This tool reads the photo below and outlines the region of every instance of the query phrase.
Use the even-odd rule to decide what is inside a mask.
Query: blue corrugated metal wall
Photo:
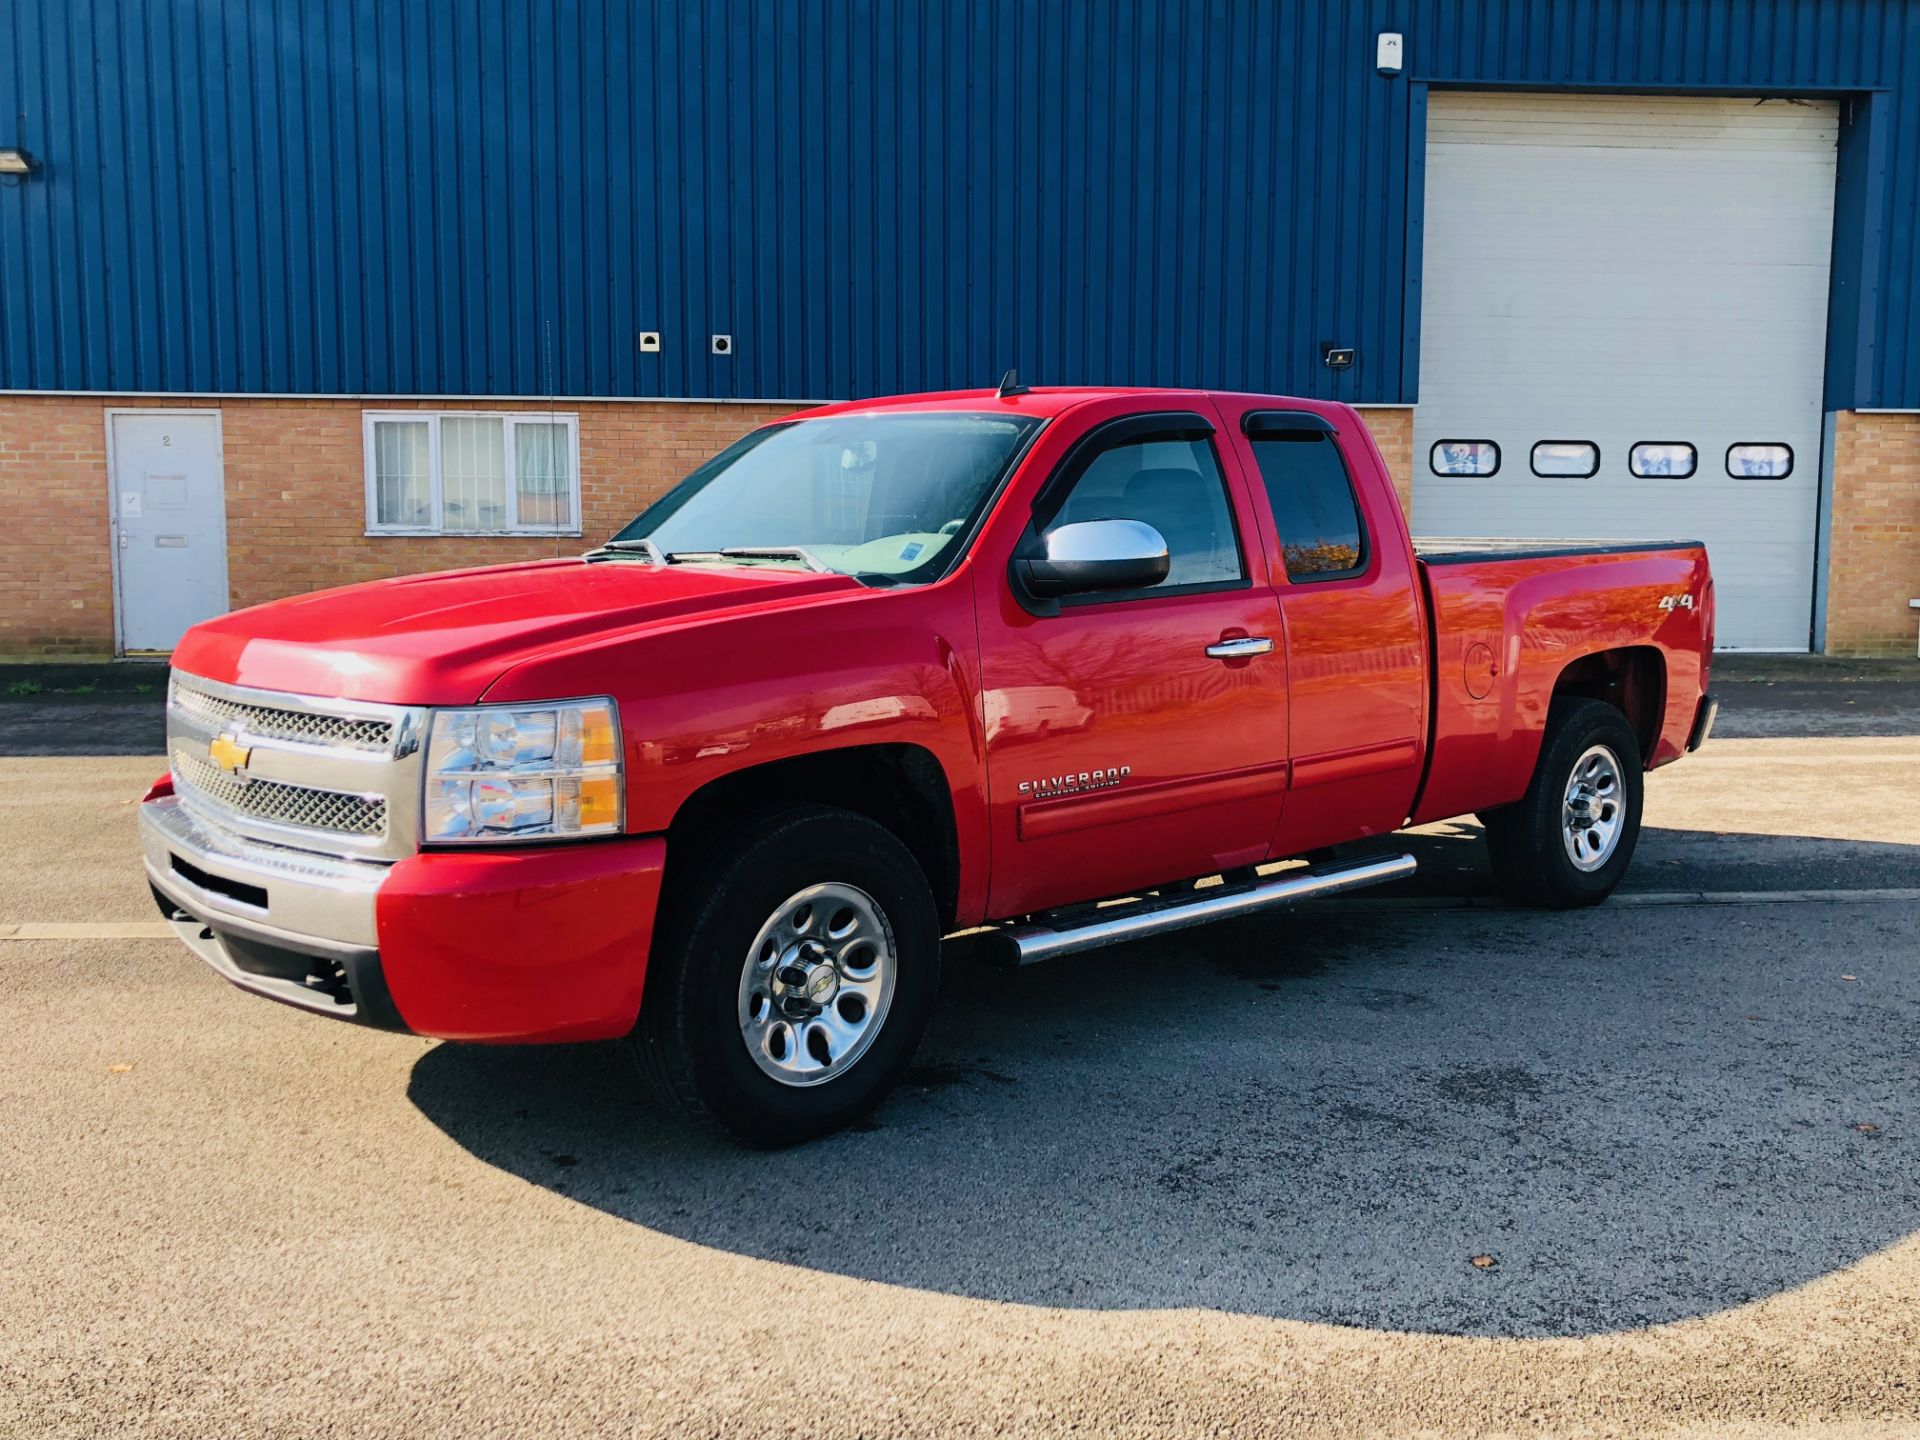
[[[417,0],[0,0],[0,138],[45,158],[44,172],[0,193],[0,389],[821,397],[987,382],[1014,361],[1038,381],[1228,384],[1386,403],[1414,398],[1419,224],[1424,83],[1877,92],[1843,166],[1840,262],[1834,390],[1839,403],[1920,407],[1920,11],[1913,0],[912,0],[494,0],[456,5]],[[1374,34],[1407,34],[1407,76],[1373,74]],[[1320,365],[1322,342],[1357,346],[1359,365],[1340,375]],[[714,331],[737,338],[732,359],[706,354]],[[638,352],[641,328],[665,332],[661,354]]]

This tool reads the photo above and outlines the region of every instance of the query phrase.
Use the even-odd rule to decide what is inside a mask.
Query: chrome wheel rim
[[[1577,869],[1589,873],[1602,867],[1615,851],[1624,828],[1624,793],[1621,764],[1613,749],[1604,745],[1590,746],[1574,763],[1564,796],[1562,838],[1568,858]]]
[[[810,886],[789,897],[764,921],[745,957],[737,998],[742,1039],[759,1070],[781,1084],[799,1087],[818,1085],[843,1075],[857,1063],[878,1036],[893,998],[897,969],[895,939],[884,912],[872,896],[855,886],[837,882]]]

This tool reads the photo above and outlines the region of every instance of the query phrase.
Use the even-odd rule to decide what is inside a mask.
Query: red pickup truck
[[[943,934],[990,926],[989,951],[1014,964],[1396,878],[1414,865],[1379,836],[1470,811],[1484,819],[1499,879],[1520,902],[1595,904],[1618,884],[1637,842],[1644,773],[1701,744],[1711,725],[1712,580],[1698,543],[1413,542],[1382,459],[1354,410],[1304,399],[1167,390],[1029,389],[994,389],[827,406],[757,430],[697,470],[605,545],[583,556],[396,579],[282,600],[195,627],[176,651],[168,704],[169,770],[141,807],[144,860],[158,902],[186,943],[236,986],[314,1011],[452,1040],[532,1043],[625,1037],[664,1095],[756,1143],[785,1143],[837,1127],[877,1102],[901,1074],[930,1019]]]

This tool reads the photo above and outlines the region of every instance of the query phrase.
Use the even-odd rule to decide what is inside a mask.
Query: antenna
[[[1020,383],[1016,368],[1009,368],[1003,376],[996,391],[996,398],[1006,398],[1028,393],[1031,387]]]

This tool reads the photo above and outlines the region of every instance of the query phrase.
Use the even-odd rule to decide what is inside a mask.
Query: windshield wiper
[[[611,540],[584,555],[588,561],[631,555],[641,556],[655,565],[665,566],[683,563],[735,559],[798,560],[809,570],[818,573],[838,573],[803,546],[740,546],[709,550],[664,551],[649,537],[627,540]]]
[[[710,550],[663,551],[651,538],[643,538],[609,541],[584,556],[589,561],[629,555],[641,556],[653,564],[663,566],[691,562],[738,559],[798,560],[812,572],[838,574],[803,546],[741,546]]]
[[[678,551],[667,553],[666,560],[670,563],[718,559],[793,559],[801,561],[809,570],[820,573],[837,573],[803,546],[736,546],[706,551]]]
[[[583,558],[592,560],[636,553],[654,564],[663,566],[671,563],[670,557],[663,553],[653,540],[644,537],[632,540],[610,540],[597,549],[587,552]]]
[[[803,546],[753,546],[724,548],[720,553],[728,557],[788,559],[797,559],[803,562],[809,570],[819,573],[834,573],[831,568]]]

